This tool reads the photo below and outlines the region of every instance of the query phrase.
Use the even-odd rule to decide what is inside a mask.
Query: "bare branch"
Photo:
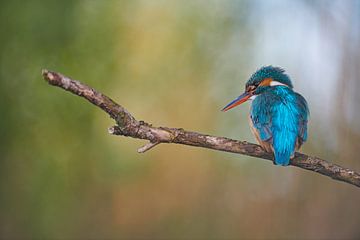
[[[227,138],[208,135],[195,132],[191,132],[180,128],[155,127],[150,124],[143,121],[138,121],[124,108],[105,95],[78,81],[66,77],[59,73],[43,70],[42,74],[45,80],[52,85],[57,86],[86,99],[106,112],[116,121],[117,126],[109,128],[109,134],[118,135],[141,139],[145,139],[151,141],[137,151],[144,152],[150,149],[160,143],[172,143],[181,144],[240,154],[246,155],[263,159],[273,161],[273,155],[264,151],[259,145]],[[333,164],[325,160],[299,153],[296,153],[294,158],[290,162],[291,165],[319,173],[337,180],[349,183],[360,188],[360,174],[356,171]]]

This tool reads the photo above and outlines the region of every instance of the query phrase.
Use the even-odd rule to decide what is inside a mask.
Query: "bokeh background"
[[[270,162],[244,156],[184,146],[163,144],[144,154],[135,152],[145,141],[108,135],[107,128],[114,123],[106,114],[81,99],[45,83],[41,76],[41,68],[55,70],[84,82],[105,93],[124,106],[138,119],[142,119],[159,126],[180,127],[190,130],[255,142],[247,123],[248,103],[225,114],[219,111],[228,101],[239,95],[249,75],[264,64],[284,67],[292,79],[296,89],[307,99],[310,107],[309,140],[303,148],[304,152],[360,171],[360,123],[360,1],[299,1],[222,1],[218,0],[172,1],[161,0],[111,1],[80,0],[76,1],[1,1],[0,6],[0,191],[0,237],[6,239],[16,238],[59,239],[272,239],[360,239],[360,192],[358,188],[317,174],[292,167],[275,167]]]

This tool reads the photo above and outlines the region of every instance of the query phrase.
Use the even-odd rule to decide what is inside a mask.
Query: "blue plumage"
[[[307,136],[306,122],[307,124],[307,104],[303,97],[296,93],[291,89],[285,86],[274,86],[276,87],[271,87],[255,98],[251,106],[250,115],[254,126],[259,133],[261,141],[270,141],[273,147],[275,156],[275,163],[279,165],[288,165],[290,157],[294,152],[296,147],[297,141],[303,142],[306,141]]]
[[[291,88],[293,88],[292,82],[291,81],[289,77],[282,68],[278,67],[268,66],[266,66],[259,69],[253,74],[251,76],[248,81],[247,80],[246,86],[253,85],[255,85],[259,83],[264,79],[271,78],[284,84]]]
[[[275,164],[284,166],[288,165],[291,157],[297,149],[301,147],[302,143],[307,140],[307,125],[309,112],[306,100],[299,94],[293,91],[293,86],[290,79],[281,68],[269,66],[260,69],[252,75],[246,85],[246,91],[237,100],[232,102],[223,109],[225,111],[234,107],[249,99],[253,98],[250,111],[250,122],[254,133],[258,141],[266,151],[273,151],[275,158]]]

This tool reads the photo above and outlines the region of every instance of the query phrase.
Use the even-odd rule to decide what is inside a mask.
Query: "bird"
[[[290,77],[286,74],[284,69],[270,65],[259,68],[256,72],[252,74],[246,83],[245,88],[245,92],[225,106],[221,111],[227,111],[247,101],[251,101],[249,116],[249,125],[257,141],[264,150],[274,154],[274,165],[288,166],[291,160],[294,156],[295,151],[298,151],[308,137],[307,130],[308,119],[310,114],[307,102],[303,96],[293,90],[293,85]]]

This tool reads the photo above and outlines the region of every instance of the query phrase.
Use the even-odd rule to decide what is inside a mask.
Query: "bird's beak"
[[[251,96],[251,94],[247,92],[245,92],[242,94],[234,100],[224,107],[221,111],[225,112],[226,111],[235,107],[236,106],[237,106],[247,101]]]

